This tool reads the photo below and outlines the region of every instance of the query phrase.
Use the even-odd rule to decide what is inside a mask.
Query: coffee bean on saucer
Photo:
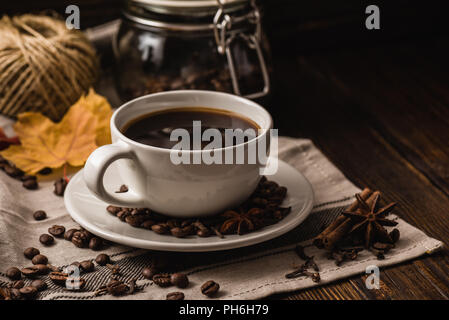
[[[53,244],[54,242],[54,238],[50,235],[46,234],[42,234],[39,238],[39,240],[43,245],[48,246]]]
[[[54,225],[48,229],[48,232],[55,237],[63,237],[63,236],[65,232],[65,227],[60,225]]]
[[[76,247],[80,248],[84,248],[88,245],[88,241],[89,241],[87,236],[86,233],[85,233],[81,231],[76,231],[73,235],[71,241]]]
[[[102,239],[101,239],[97,237],[93,237],[89,242],[89,248],[92,250],[98,250],[102,248],[103,243]]]
[[[197,231],[197,235],[200,237],[209,237],[211,234],[209,230],[207,229],[200,229]]]
[[[149,229],[149,231],[154,224],[155,226],[155,222],[152,220],[148,220],[144,221],[141,225],[142,228]]]
[[[40,254],[40,252],[37,248],[31,247],[24,249],[24,256],[29,259],[31,259],[35,256],[39,254]]]
[[[6,270],[6,275],[9,279],[14,280],[20,280],[21,278],[21,272],[18,268],[14,267],[12,267]]]
[[[174,236],[179,238],[183,238],[183,237],[187,236],[187,234],[182,228],[178,227],[175,227],[170,229],[170,233]]]
[[[30,179],[23,181],[22,186],[27,189],[30,190],[36,190],[38,188],[38,184],[36,180],[34,179]]]
[[[166,300],[184,300],[185,296],[184,293],[180,292],[171,292],[166,295]]]
[[[23,280],[17,280],[12,284],[12,288],[19,289],[23,287],[24,287],[25,283]]]
[[[147,267],[142,270],[142,274],[146,280],[147,279],[152,280],[153,276],[157,273],[156,269],[153,267]]]
[[[183,273],[175,273],[171,275],[171,283],[176,286],[180,288],[185,288],[188,286],[189,282],[187,275]]]
[[[64,234],[64,239],[68,241],[71,241],[74,233],[78,231],[78,229],[72,229],[74,228],[67,230]]]
[[[97,264],[101,265],[99,266],[104,266],[110,262],[110,257],[106,254],[99,254],[96,258],[95,260]]]
[[[108,212],[116,216],[122,209],[121,207],[120,207],[109,205],[106,209]]]
[[[144,220],[144,217],[140,216],[137,216],[129,215],[125,218],[125,222],[134,227],[140,227],[140,226]]]
[[[158,234],[167,234],[169,231],[169,229],[167,225],[165,224],[156,224],[151,227],[151,230]]]
[[[171,277],[169,274],[165,273],[158,273],[160,274],[155,274],[152,279],[155,284],[161,287],[167,287],[171,286]]]
[[[25,298],[28,299],[32,299],[36,297],[38,291],[35,287],[31,286],[27,286],[20,289],[19,290],[20,294]]]
[[[34,280],[31,284],[31,286],[36,288],[38,291],[42,291],[46,289],[47,289],[47,284],[43,280],[37,279],[38,280]]]
[[[35,211],[33,215],[34,219],[38,221],[46,219],[47,215],[45,211],[41,210],[36,210],[38,211]]]
[[[39,254],[37,255],[32,258],[32,262],[34,265],[41,264],[47,264],[48,262],[48,258],[45,256],[41,254]]]
[[[86,261],[82,261],[80,264],[81,268],[84,272],[89,272],[93,271],[95,267],[93,263],[91,262],[93,261],[87,260]]]
[[[56,181],[54,184],[54,194],[56,194],[58,196],[63,196],[65,191],[66,185],[67,187],[67,181],[63,178],[61,178],[57,180]]]
[[[219,290],[220,287],[219,284],[212,280],[210,280],[206,282],[201,286],[201,290],[202,294],[207,295],[205,296],[211,297],[215,295]]]

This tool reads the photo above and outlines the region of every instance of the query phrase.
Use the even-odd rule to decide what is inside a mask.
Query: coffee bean
[[[182,230],[186,236],[190,235],[194,235],[196,233],[195,228],[194,226],[190,224],[191,225],[189,225],[182,227]]]
[[[87,261],[83,261],[80,263],[81,269],[85,272],[90,272],[94,270],[95,268],[94,264],[89,260],[85,260]]]
[[[169,274],[163,273],[158,274],[154,275],[152,279],[155,284],[161,287],[167,287],[171,286],[171,278]]]
[[[54,225],[48,229],[48,232],[52,235],[59,238],[64,236],[65,231],[65,227],[60,225]]]
[[[141,228],[142,227],[146,229],[151,229],[152,226],[156,224],[155,223],[153,220],[147,220],[145,221],[141,224]]]
[[[23,280],[18,280],[14,282],[12,286],[12,288],[19,289],[24,287],[25,283]]]
[[[168,226],[164,224],[156,224],[151,227],[151,230],[158,234],[167,234],[169,231]]]
[[[122,209],[121,207],[120,207],[109,205],[106,209],[108,212],[116,216]]]
[[[63,272],[52,272],[49,274],[49,278],[56,284],[61,285],[65,285],[68,278],[68,274]]]
[[[174,236],[179,238],[183,238],[183,237],[187,236],[187,235],[182,228],[178,227],[173,227],[175,228],[170,229],[170,233]]]
[[[197,231],[197,235],[200,237],[209,237],[211,233],[210,232],[208,229],[200,229]]]
[[[28,180],[33,180],[37,181],[37,177],[33,175],[24,174],[24,175],[20,177],[20,181],[24,182]]]
[[[201,286],[201,290],[202,294],[207,295],[205,296],[211,297],[215,295],[219,290],[220,287],[218,283],[217,283],[212,280],[210,280],[206,282]]]
[[[80,232],[82,232],[85,236],[88,241],[90,241],[94,236],[93,234],[86,230],[81,228]]]
[[[29,259],[31,259],[35,256],[39,254],[40,254],[40,252],[37,248],[31,247],[24,249],[24,256]]]
[[[107,289],[108,293],[114,296],[119,296],[125,294],[128,290],[129,289],[128,286],[121,281],[117,280],[111,280],[107,285]]]
[[[187,275],[183,273],[175,273],[171,275],[171,283],[176,286],[180,288],[185,288],[188,286],[189,282]]]
[[[120,186],[119,190],[115,191],[115,193],[125,193],[129,191],[127,186],[123,184],[123,185]]]
[[[99,254],[96,258],[95,260],[97,264],[101,265],[99,266],[104,266],[110,262],[110,257],[106,254]]]
[[[53,170],[51,168],[47,167],[46,167],[42,169],[37,173],[43,175],[47,175],[51,174]]]
[[[103,240],[97,237],[93,237],[89,242],[89,248],[92,250],[100,250],[103,244]]]
[[[71,229],[67,230],[64,234],[64,239],[68,241],[71,241],[74,234],[74,233],[78,231],[78,229]]]
[[[77,261],[73,262],[69,265],[77,267],[79,269],[81,269],[81,265],[80,262]]]
[[[11,165],[5,165],[4,168],[5,172],[10,176],[14,178],[17,178],[23,175],[24,173],[24,172],[16,167],[17,166]]]
[[[144,221],[144,217],[142,216],[137,216],[129,215],[125,218],[125,222],[134,227],[140,227],[140,226]]]
[[[171,292],[166,295],[166,300],[184,300],[185,296],[184,293],[180,292]]]
[[[130,215],[130,213],[127,209],[123,208],[122,209],[122,210],[117,213],[117,217],[122,221],[124,222],[125,221],[126,217]]]
[[[48,266],[43,264],[38,264],[36,265],[24,268],[23,267],[21,271],[22,273],[25,277],[31,278],[41,275],[47,274],[50,270]]]
[[[42,291],[46,289],[47,289],[47,284],[43,280],[37,279],[38,280],[34,280],[31,284],[31,286],[36,288],[38,291]]]
[[[73,235],[71,241],[76,247],[81,248],[85,248],[88,244],[88,237],[85,232],[80,231],[76,231]]]
[[[48,262],[48,258],[40,253],[32,258],[32,262],[34,265],[41,264],[46,265]]]
[[[64,194],[65,189],[67,185],[67,181],[63,178],[59,178],[54,184],[54,194],[56,194],[58,196],[63,196]]]
[[[35,287],[31,286],[27,286],[20,289],[19,290],[20,294],[27,299],[32,299],[36,297],[38,291]]]
[[[47,234],[42,234],[39,238],[39,240],[43,245],[48,246],[52,245],[54,242],[54,238],[51,236]]]
[[[147,279],[152,280],[153,277],[156,273],[156,269],[153,267],[147,267],[142,270],[142,274],[146,280]]]
[[[21,277],[21,271],[19,269],[15,267],[12,267],[6,270],[6,275],[9,279],[14,280],[19,280]]]
[[[10,288],[10,293],[12,301],[13,300],[22,300],[23,298],[19,288]]]
[[[23,181],[22,186],[27,189],[30,190],[36,190],[38,188],[38,184],[36,180],[34,179],[30,179]]]
[[[39,211],[35,211],[33,215],[34,219],[38,221],[46,219],[47,215],[45,211],[41,210],[37,210]]]

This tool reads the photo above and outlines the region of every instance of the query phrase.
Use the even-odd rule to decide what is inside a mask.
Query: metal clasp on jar
[[[250,0],[251,11],[244,15],[238,16],[232,16],[224,12],[224,4],[225,0],[217,0],[219,8],[216,13],[213,21],[215,38],[218,52],[223,55],[226,54],[228,65],[230,72],[234,93],[241,96],[241,93],[233,56],[231,45],[233,41],[239,38],[243,39],[250,49],[255,50],[257,55],[259,64],[263,79],[264,85],[263,89],[260,91],[243,95],[247,98],[252,99],[264,96],[270,92],[270,82],[267,68],[260,45],[261,39],[261,31],[260,12],[254,0]],[[255,26],[254,32],[250,33],[231,31],[234,25],[246,21]]]

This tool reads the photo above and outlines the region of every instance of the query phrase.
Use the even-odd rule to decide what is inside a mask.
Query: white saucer
[[[113,242],[133,247],[156,250],[169,251],[198,252],[224,250],[253,245],[279,236],[291,230],[300,224],[309,214],[313,206],[314,198],[312,187],[306,178],[298,171],[286,163],[279,160],[279,166],[276,175],[267,177],[288,189],[287,197],[281,206],[293,206],[290,214],[278,223],[244,235],[226,235],[223,239],[213,236],[206,238],[202,238],[195,236],[184,238],[178,238],[167,235],[160,235],[146,229],[134,228],[108,213],[106,209],[108,204],[96,198],[87,188],[83,179],[82,170],[72,177],[65,191],[64,199],[66,208],[74,220],[87,230],[98,236]],[[115,190],[122,184],[113,163],[105,174],[104,181],[108,189]]]

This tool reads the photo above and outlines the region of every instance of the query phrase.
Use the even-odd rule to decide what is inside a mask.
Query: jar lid
[[[219,5],[218,0],[130,0],[131,3],[139,4],[144,6],[154,12],[172,14],[202,14],[210,12],[216,12]],[[234,7],[238,7],[249,2],[249,0],[220,0],[225,7],[231,9]]]

